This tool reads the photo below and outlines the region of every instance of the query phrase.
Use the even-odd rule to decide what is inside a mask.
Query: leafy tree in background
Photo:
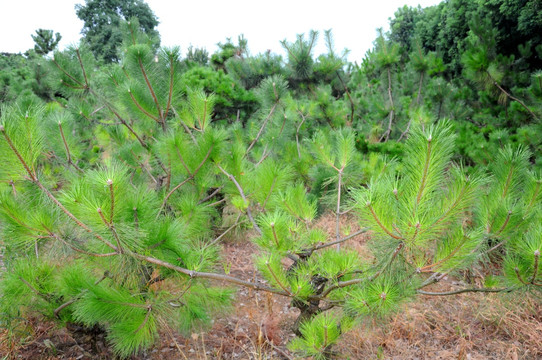
[[[537,115],[520,99],[513,95],[502,86],[506,73],[499,61],[499,57],[496,52],[496,37],[497,29],[491,27],[488,20],[482,21],[476,16],[470,25],[471,29],[469,33],[468,43],[469,45],[467,50],[463,55],[463,61],[467,78],[471,79],[484,88],[497,94],[501,103],[506,104],[507,101],[516,101],[528,112],[533,119],[538,120]],[[500,59],[506,60],[501,55]]]
[[[518,44],[523,44],[530,43],[537,50],[529,55],[526,60],[534,68],[542,68],[542,3],[538,0],[489,0],[484,4],[490,12],[491,22],[499,31],[499,42],[498,52],[520,56],[520,52]]]
[[[118,51],[123,39],[122,31],[120,27],[121,21],[133,18],[137,18],[139,22],[140,30],[149,36],[157,45],[159,42],[159,35],[155,28],[159,23],[155,15],[148,5],[142,0],[86,0],[86,5],[76,4],[76,14],[84,23],[82,31],[84,37],[83,41],[89,45],[92,52],[96,58],[109,62],[119,61]]]
[[[416,7],[410,7],[406,5],[396,11],[393,18],[390,19],[390,27],[391,31],[390,36],[390,40],[399,43],[403,49],[407,52],[411,50],[411,40],[416,29],[417,22],[424,10],[420,6]]]
[[[34,49],[37,54],[42,55],[46,55],[55,49],[62,37],[58,31],[53,37],[53,30],[48,30],[39,28],[41,29],[36,30],[36,35],[31,35],[35,43]]]

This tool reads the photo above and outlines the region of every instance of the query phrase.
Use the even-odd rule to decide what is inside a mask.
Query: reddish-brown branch
[[[189,276],[192,278],[203,278],[229,282],[230,283],[239,285],[254,289],[268,292],[284,296],[290,296],[292,295],[284,291],[271,288],[260,284],[247,281],[233,277],[228,275],[212,273],[200,272],[186,269],[152,257],[134,253],[131,255],[141,260],[160,266],[165,267],[178,272]]]
[[[537,250],[534,253],[535,260],[534,263],[534,269],[533,273],[530,284],[535,284],[536,276],[537,278],[539,264],[540,252],[541,251]]]
[[[425,272],[430,269],[443,263],[448,260],[459,251],[466,241],[466,236],[464,240],[464,241],[455,248],[454,249],[451,253],[444,258],[440,260],[435,263],[427,265],[419,269],[419,272]]]
[[[3,135],[12,151],[14,152],[20,162],[23,166],[30,178],[33,182],[37,181],[36,175],[30,170],[30,168],[21,155],[13,143],[11,139],[7,133],[3,125],[0,125],[0,131]]]
[[[85,83],[85,88],[88,88],[89,86],[89,84],[85,69],[80,55],[79,49],[77,47],[76,51],[77,57],[81,68]]]
[[[268,262],[266,262],[266,265],[273,278],[278,285],[282,288],[282,290],[290,296],[293,296],[291,292],[284,286],[273,271]]]
[[[176,186],[167,194],[162,203],[158,213],[157,215],[158,217],[164,208],[170,196],[177,190],[189,181],[192,180],[201,168],[207,161],[213,149],[213,146],[211,146],[208,151],[204,159],[203,160],[189,177],[188,177],[179,184]]]
[[[427,147],[426,160],[424,166],[421,183],[420,186],[416,200],[416,204],[419,204],[425,188],[428,175],[429,166],[431,161],[432,147],[432,138],[430,135],[427,140],[428,144]]]
[[[68,165],[72,165],[77,171],[82,172],[84,171],[76,165],[72,160],[71,155],[63,130],[61,122],[58,122],[59,129],[62,140],[65,148],[67,159]]]
[[[217,166],[223,174],[227,176],[234,184],[238,190],[245,204],[247,204],[246,212],[249,219],[253,225],[254,228],[261,236],[262,232],[261,230],[255,221],[252,215],[249,202],[242,188],[238,182],[232,174],[230,174],[223,169],[220,165],[216,164]]]
[[[87,86],[76,79],[71,75],[64,69],[60,66],[57,61],[53,58],[52,60],[53,62],[57,67],[59,69],[69,78],[83,88],[87,88]]]
[[[402,239],[402,238],[396,235],[395,235],[382,224],[382,223],[375,212],[370,202],[368,202],[367,205],[374,219],[382,230],[387,234],[393,238],[398,240]]]
[[[163,120],[167,119],[168,114],[171,107],[172,98],[173,92],[173,84],[174,76],[175,64],[174,60],[170,57],[170,80],[168,96],[168,101],[166,107],[166,109],[163,115]]]
[[[508,288],[469,288],[446,292],[429,292],[421,290],[417,290],[417,293],[424,295],[435,296],[443,296],[454,295],[469,292],[490,292],[494,293],[501,292],[509,292],[513,290],[514,289],[510,287]]]
[[[251,142],[243,157],[246,157],[255,144],[258,140],[261,135],[267,124],[267,123],[273,114],[279,102],[275,102],[269,113],[265,119],[264,120],[255,139]]]
[[[340,217],[341,211],[340,213],[341,196],[342,178],[344,167],[344,165],[338,172],[338,176],[337,195],[336,218],[336,231],[337,251],[341,250],[340,249],[340,242],[338,242],[340,239]]]
[[[529,112],[532,117],[536,120],[540,119],[535,115],[533,111],[532,111],[527,107],[525,103],[518,98],[512,95],[503,88],[492,76],[489,72],[490,71],[486,71],[486,72],[489,77],[493,82],[494,86],[498,88],[503,94],[512,100],[513,100],[519,103],[523,108]]]
[[[301,154],[299,140],[299,132],[301,127],[305,121],[306,119],[304,115],[301,111],[298,111],[302,118],[302,120],[296,129],[296,141],[298,156],[299,159],[301,159]]]
[[[159,114],[160,122],[163,128],[164,131],[165,129],[165,119],[163,118],[163,114],[157,98],[155,94],[154,90],[148,78],[142,62],[141,59],[138,59],[139,65],[141,71],[145,81],[157,108],[158,114]]]
[[[499,230],[498,231],[496,235],[498,235],[502,233],[508,224],[512,213],[511,209],[509,212],[508,210],[507,216],[503,224]]]
[[[89,252],[85,250],[80,249],[69,243],[59,236],[54,233],[50,233],[50,236],[57,240],[61,242],[75,251],[89,256],[98,257],[106,257],[113,256],[118,254],[117,252],[107,253],[95,253]]]
[[[129,93],[133,103],[135,104],[137,108],[147,116],[149,117],[158,123],[160,123],[159,119],[155,116],[151,114],[143,108],[135,98],[132,93],[131,90],[128,90],[128,94]]]

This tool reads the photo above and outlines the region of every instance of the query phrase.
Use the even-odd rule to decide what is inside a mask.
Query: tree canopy
[[[36,30],[36,35],[31,35],[35,43],[34,49],[37,54],[42,55],[46,55],[55,49],[62,37],[58,31],[53,37],[53,30],[48,30],[39,28],[41,29]]]
[[[85,5],[78,4],[75,8],[77,16],[84,22],[82,33],[84,36],[83,41],[89,45],[92,52],[96,58],[101,59],[107,62],[118,61],[118,51],[123,39],[121,28],[121,21],[134,18],[138,18],[140,30],[154,39],[159,43],[159,33],[155,29],[159,22],[156,16],[147,4],[142,0],[87,0]]]

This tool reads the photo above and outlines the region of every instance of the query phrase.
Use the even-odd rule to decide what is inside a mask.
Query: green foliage
[[[486,268],[485,287],[457,291],[540,291],[542,283],[540,267],[542,196],[539,168],[540,128],[536,121],[541,91],[539,72],[532,71],[537,43],[523,42],[517,53],[505,52],[501,25],[484,26],[485,11],[463,1],[452,1],[427,9],[401,8],[392,23],[391,35],[380,32],[373,49],[359,65],[346,64],[345,55],[336,52],[330,30],[323,33],[328,53],[313,58],[317,32],[283,43],[288,54],[286,60],[270,53],[250,56],[243,36],[234,45],[229,38],[210,59],[203,49],[190,49],[183,60],[179,48],[159,49],[152,32],[154,17],[121,23],[126,5],[114,2],[93,19],[111,21],[103,30],[87,30],[85,44],[58,52],[48,61],[35,55],[2,57],[0,96],[8,103],[0,109],[0,236],[7,270],[0,282],[0,312],[12,321],[37,313],[63,324],[69,321],[103,328],[117,357],[126,358],[152,346],[164,327],[187,334],[207,329],[217,314],[230,310],[234,291],[213,284],[230,283],[287,297],[300,312],[293,329],[298,336],[289,347],[302,357],[324,358],[334,357],[333,346],[360,319],[384,321],[419,294],[435,295],[423,289],[446,275],[461,276],[462,270]],[[254,282],[234,277],[220,258],[220,242],[226,235],[249,229],[247,239],[256,245],[254,265],[266,281]],[[362,253],[348,246],[348,240],[369,230],[371,235]],[[332,235],[315,224],[324,211],[333,215]],[[94,36],[109,33],[115,40],[93,48]],[[359,232],[340,221],[347,213],[359,220]],[[100,2],[88,2],[78,10],[88,15]],[[115,62],[103,66],[92,53],[97,52]],[[502,7],[502,14],[513,15],[520,9]],[[437,30],[440,20],[451,34]]]
[[[53,30],[38,29],[36,31],[36,35],[31,35],[35,43],[34,49],[37,54],[42,55],[46,55],[55,49],[62,37],[58,32],[53,36]]]
[[[242,84],[244,88],[251,89],[258,86],[262,80],[270,76],[279,74],[286,75],[282,65],[282,58],[269,52],[248,58],[240,57],[232,57],[227,60],[225,64],[227,70],[229,74]]]
[[[301,325],[300,330],[302,337],[296,339],[291,342],[289,346],[291,350],[298,352],[305,357],[311,356],[315,359],[326,359],[330,354],[330,349],[338,340],[341,334],[347,331],[353,324],[351,320],[345,317],[339,318],[328,312],[317,316]]]
[[[44,137],[40,127],[40,119],[43,113],[43,108],[40,106],[31,106],[25,109],[17,106],[18,107],[4,107],[1,112],[2,114],[2,121],[0,121],[0,132],[3,137],[8,137],[10,141],[3,141],[0,146],[1,153],[4,154],[2,170],[0,170],[1,177],[15,181],[27,176],[35,176],[37,162],[44,147]],[[12,151],[14,148],[18,152]],[[24,166],[20,159],[24,161]]]
[[[293,76],[292,76],[295,81],[307,81],[311,77],[314,70],[313,67],[314,61],[312,57],[312,53],[319,33],[315,31],[311,31],[306,41],[303,34],[297,36],[297,40],[293,43],[288,43],[285,39],[281,43],[288,53],[288,65],[292,72]]]
[[[89,45],[92,52],[96,58],[102,59],[106,62],[116,62],[119,58],[118,50],[123,40],[123,34],[120,27],[122,22],[136,18],[139,26],[142,31],[154,38],[158,38],[158,34],[155,28],[158,24],[158,20],[148,5],[143,0],[130,1],[122,0],[114,1],[92,0],[86,0],[84,5],[80,4],[76,5],[76,14],[84,23],[82,33],[84,36],[84,42]]]
[[[239,111],[239,117],[243,119],[253,112],[256,101],[253,94],[249,92],[235,82],[230,75],[226,74],[221,70],[214,70],[208,67],[194,66],[183,74],[181,80],[184,87],[192,89],[202,89],[208,93],[212,93],[216,95],[216,99],[214,119],[219,120],[227,119],[229,122],[233,122],[238,111]]]

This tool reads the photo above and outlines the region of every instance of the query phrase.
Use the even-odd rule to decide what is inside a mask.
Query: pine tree
[[[399,46],[395,43],[388,43],[385,39],[381,29],[379,35],[376,41],[376,47],[374,55],[378,67],[384,70],[387,76],[387,89],[389,104],[388,113],[389,111],[389,119],[387,129],[382,136],[381,140],[387,141],[389,138],[392,131],[392,127],[395,113],[395,108],[392,91],[392,73],[394,66],[400,61]]]
[[[38,55],[46,55],[55,49],[60,41],[62,37],[58,31],[53,37],[53,30],[38,29],[36,31],[36,35],[31,35],[35,43],[34,49]]]
[[[375,156],[365,159],[356,147],[356,132],[331,121],[335,129],[314,122],[324,112],[310,96],[295,97],[287,79],[279,75],[265,78],[252,90],[261,107],[242,125],[240,121],[225,127],[212,118],[217,96],[202,89],[186,87],[182,80],[182,61],[179,48],[163,49],[156,56],[152,39],[140,30],[135,20],[125,25],[124,55],[119,63],[100,68],[89,49],[83,46],[55,53],[49,64],[56,91],[63,96],[66,105],[23,102],[3,106],[0,112],[0,214],[7,272],[0,282],[2,297],[0,312],[13,320],[34,311],[61,322],[73,321],[89,327],[102,326],[117,356],[127,357],[153,345],[164,326],[186,334],[205,327],[217,313],[226,311],[232,302],[233,290],[215,285],[217,281],[286,297],[301,311],[294,330],[298,336],[289,347],[303,357],[329,358],[339,337],[363,318],[382,319],[399,310],[402,304],[419,296],[451,295],[464,292],[540,291],[542,285],[540,254],[542,247],[540,174],[529,169],[530,152],[523,147],[503,147],[488,168],[468,169],[454,161],[455,134],[448,120],[432,124],[431,117],[422,112],[405,143],[402,161]],[[219,256],[221,239],[236,228],[252,229],[256,246],[255,266],[266,282],[254,282],[227,274]],[[445,276],[476,266],[496,252],[501,255],[494,260],[501,273],[485,287],[465,287],[441,294],[425,289]],[[314,225],[319,209],[332,201],[337,227],[331,239]],[[372,231],[367,257],[342,244],[365,232]],[[360,230],[352,232],[340,227],[340,217],[350,210],[359,218]],[[389,81],[396,51],[390,48],[380,55]],[[307,45],[302,38],[296,46],[307,53]],[[328,111],[345,101],[325,105]],[[332,195],[318,196],[323,187]],[[361,175],[360,169],[369,168],[373,171]]]
[[[468,41],[469,47],[462,57],[466,75],[486,90],[491,91],[497,95],[500,103],[505,103],[508,101],[516,101],[535,120],[540,119],[523,101],[504,88],[502,84],[505,73],[503,67],[500,63],[496,52],[497,44],[497,29],[491,26],[487,21],[483,21],[478,17],[474,17],[470,24],[470,29]]]

